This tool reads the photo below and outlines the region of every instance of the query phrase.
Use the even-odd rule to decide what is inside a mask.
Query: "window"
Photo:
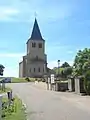
[[[39,43],[39,48],[42,48],[42,43]]]
[[[36,43],[32,43],[32,47],[36,47]]]
[[[34,71],[35,73],[35,69],[34,67]]]
[[[40,66],[38,69],[38,72],[40,72]]]

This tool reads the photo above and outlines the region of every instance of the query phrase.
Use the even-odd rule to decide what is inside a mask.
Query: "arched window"
[[[40,66],[38,69],[38,72],[40,72]]]
[[[35,69],[34,67],[34,71],[35,73]]]

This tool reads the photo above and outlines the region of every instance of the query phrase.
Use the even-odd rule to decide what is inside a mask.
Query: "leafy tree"
[[[86,72],[85,75],[84,84],[84,88],[86,92],[86,93],[90,95],[90,70]]]
[[[65,76],[66,78],[67,76],[72,74],[73,68],[71,67],[66,67],[65,69],[64,67],[63,73]]]
[[[79,50],[75,58],[74,63],[74,72],[76,76],[81,75],[79,76],[83,75],[84,77],[84,88],[87,94],[90,94],[90,49],[86,48],[85,49],[81,51],[82,50]]]
[[[4,66],[0,64],[0,75],[3,76],[3,72],[5,67]]]
[[[62,68],[69,67],[71,66],[66,62],[64,62],[61,66]]]
[[[89,70],[90,64],[90,49],[85,48],[83,51],[79,50],[75,58],[74,62],[74,66],[76,74],[77,75],[81,75],[85,74],[85,72]]]

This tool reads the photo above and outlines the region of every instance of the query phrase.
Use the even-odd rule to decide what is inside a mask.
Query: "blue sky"
[[[43,37],[46,41],[46,52],[48,56],[48,66],[52,68],[52,67],[57,66],[57,60],[60,59],[62,64],[65,61],[70,62],[68,63],[72,64],[76,54],[78,50],[87,47],[89,48],[90,44],[90,1],[88,0],[52,0],[52,3],[51,0],[2,0],[4,1],[0,1],[0,64],[4,64],[5,68],[4,76],[18,76],[18,63],[22,60],[22,56],[26,54],[26,43],[31,34],[32,29],[35,17],[35,11],[37,14],[37,20]]]

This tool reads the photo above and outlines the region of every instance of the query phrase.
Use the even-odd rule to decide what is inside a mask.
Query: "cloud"
[[[48,67],[52,69],[53,68],[58,66],[57,60],[53,61],[49,61],[48,63]],[[73,61],[67,61],[71,66],[73,65]],[[67,62],[65,61],[61,61],[60,64],[61,65],[65,62]]]
[[[0,62],[1,63],[5,66],[4,73],[4,77],[18,77],[19,75],[19,62],[21,62],[23,58],[23,56],[26,54],[24,53],[0,53],[0,59],[1,57]]]
[[[69,54],[72,54],[73,52],[74,51],[70,50],[66,52]]]
[[[18,77],[19,75],[19,69],[14,67],[15,68],[10,67],[6,67],[4,71],[4,75],[2,76],[7,77]]]
[[[25,55],[25,53],[0,53],[0,57],[8,57],[13,58],[11,57],[15,58],[13,57],[17,58]]]
[[[37,16],[40,22],[40,23],[44,21],[44,22],[49,21],[55,21],[59,19],[64,19],[72,15],[73,13],[73,11],[74,7],[72,6],[76,6],[74,4],[70,2],[68,4],[67,2],[65,3],[60,1],[58,2],[49,2],[49,1],[47,2],[43,0],[44,1],[40,0],[36,1],[37,0],[30,0],[32,1],[26,0],[28,1],[22,0],[15,0],[11,1],[7,0],[9,2],[6,2],[5,6],[2,7],[1,10],[0,10],[2,14],[0,16],[0,20],[4,20],[2,19],[6,20],[4,19],[13,20],[11,21],[15,20],[15,19],[19,21],[30,21],[28,22],[32,21],[35,16],[34,13],[37,12]],[[18,16],[14,17],[14,19],[13,18],[13,17],[11,16],[16,15]],[[21,14],[18,14],[19,13]]]
[[[23,57],[25,54],[26,53],[0,53],[0,59],[1,57],[0,62],[1,63],[5,66],[4,73],[4,77],[18,77],[19,75],[19,62],[21,62]],[[8,63],[8,61],[9,61],[9,62]]]
[[[4,21],[7,20],[5,21],[9,20],[9,21],[13,19],[12,16],[14,16],[18,14],[19,12],[20,11],[14,8],[8,7],[2,6],[4,7],[0,7],[0,21]]]

